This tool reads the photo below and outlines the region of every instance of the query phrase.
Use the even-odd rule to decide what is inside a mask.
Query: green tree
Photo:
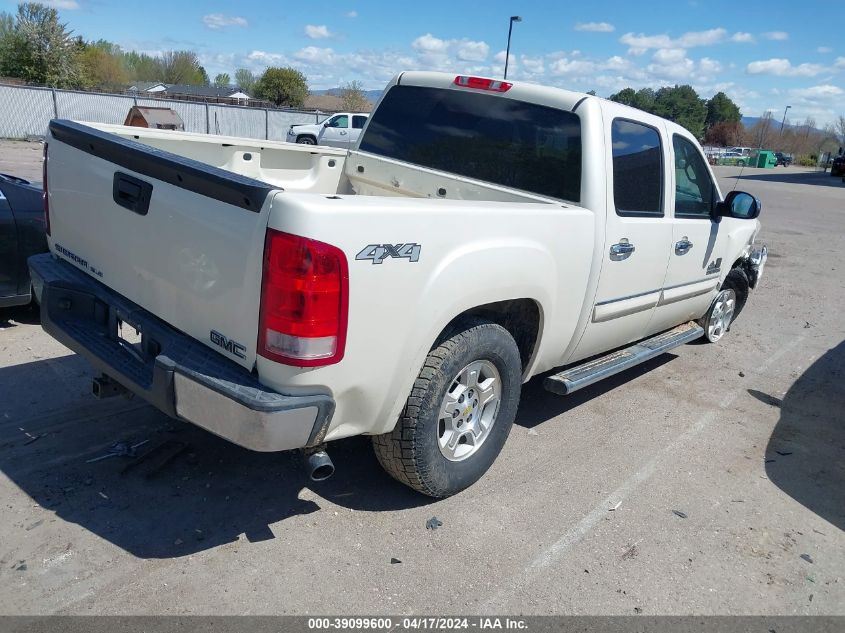
[[[8,17],[2,18],[2,42],[0,42],[0,74],[19,78],[31,83],[44,84],[57,87],[73,87],[79,83],[79,76],[77,58],[78,44],[65,24],[60,23],[56,9],[36,3],[23,3],[18,5],[17,13],[11,28]]]
[[[236,84],[245,94],[251,94],[254,90],[257,79],[253,72],[244,68],[240,68],[235,71],[234,79]]]
[[[655,92],[649,88],[645,88],[635,91],[629,87],[609,96],[609,100],[640,109],[647,112],[653,112],[654,108]]]
[[[653,113],[670,120],[686,128],[697,138],[703,138],[706,113],[705,103],[691,86],[686,85],[671,87],[663,87],[656,92],[655,96]]]
[[[160,59],[147,54],[131,51],[124,54],[123,60],[127,68],[130,80],[137,81],[163,81],[164,73]]]
[[[178,51],[165,51],[161,56],[161,70],[163,74],[161,79],[164,83],[173,84],[204,85],[208,85],[208,76],[200,64],[197,54],[193,51],[182,50]]]
[[[269,100],[277,106],[302,107],[308,94],[307,80],[303,73],[290,67],[281,68],[277,67],[269,67],[263,74],[255,86],[255,91],[258,98]]]
[[[86,87],[93,87],[112,90],[118,90],[124,88],[129,80],[127,69],[123,61],[123,54],[111,54],[108,49],[100,46],[88,44],[78,53],[78,59],[80,66],[81,84]]]
[[[229,86],[231,82],[230,77],[228,73],[220,73],[215,76],[214,85],[219,88],[225,88]]]
[[[635,107],[636,97],[636,92],[632,88],[628,87],[623,89],[620,91],[609,96],[609,100],[626,105]]]
[[[719,123],[739,123],[741,120],[741,115],[739,107],[723,92],[719,92],[706,102],[706,112],[705,125],[707,129]]]
[[[359,81],[355,80],[342,87],[340,93],[340,97],[344,109],[353,112],[359,112],[370,109],[372,104],[367,98],[363,89],[363,85]]]

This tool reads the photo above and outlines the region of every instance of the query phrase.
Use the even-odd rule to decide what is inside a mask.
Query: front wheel
[[[304,137],[299,137],[296,142],[299,144],[312,145],[316,145],[316,141],[313,137],[303,136]]]
[[[386,471],[397,480],[424,494],[438,498],[453,495],[475,483],[489,468],[500,452],[508,436],[516,414],[521,391],[521,362],[518,347],[509,332],[497,324],[478,321],[467,324],[461,331],[442,342],[429,353],[393,432],[373,437],[373,445],[377,458]]]
[[[729,288],[720,291],[713,301],[710,308],[705,316],[700,322],[705,332],[705,337],[709,342],[714,343],[718,342],[730,328],[730,325],[735,315],[737,303],[737,294],[733,289]]]

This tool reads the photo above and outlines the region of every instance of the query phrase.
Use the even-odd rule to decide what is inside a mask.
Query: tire
[[[296,143],[298,144],[313,145],[317,145],[316,141],[313,137],[309,136],[302,136],[297,138]]]
[[[727,276],[719,292],[714,299],[705,315],[697,322],[705,329],[705,339],[711,343],[716,343],[727,333],[742,310],[747,300],[750,286],[745,272],[738,268],[734,268]]]
[[[747,274],[740,268],[734,268],[727,276],[721,288],[722,290],[730,288],[736,292],[737,299],[732,322],[736,320],[739,315],[742,311],[748,299],[750,288],[750,284]]]
[[[392,432],[371,438],[379,463],[393,478],[425,495],[438,498],[454,495],[475,483],[490,467],[500,452],[510,432],[519,402],[522,381],[520,353],[512,336],[498,324],[473,319],[431,350],[417,378],[397,424]],[[498,376],[498,402],[485,405],[479,400],[487,390],[495,391]],[[474,366],[477,370],[475,389],[469,376]],[[478,431],[478,444],[466,440],[475,438]],[[442,412],[452,410],[451,416]]]

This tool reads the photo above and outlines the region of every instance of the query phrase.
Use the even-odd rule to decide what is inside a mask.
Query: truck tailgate
[[[50,123],[47,158],[47,181],[51,251],[163,320],[249,369],[254,365],[256,351],[263,250],[270,201],[275,193],[271,185],[72,122],[55,120]]]

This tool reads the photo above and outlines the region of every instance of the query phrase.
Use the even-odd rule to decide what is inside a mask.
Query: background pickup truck
[[[372,434],[376,456],[391,475],[426,495],[449,496],[474,483],[494,461],[510,432],[524,381],[546,371],[545,387],[564,395],[693,339],[720,340],[759,282],[767,252],[758,244],[760,202],[746,193],[731,192],[724,200],[695,139],[683,128],[655,116],[592,96],[533,85],[438,73],[408,72],[393,78],[353,151],[58,120],[51,122],[46,156],[50,253],[29,259],[45,331],[88,358],[103,375],[94,380],[94,392],[105,396],[127,388],[170,414],[256,451],[305,449],[312,479],[327,477],[333,469],[323,443],[356,434]]]
[[[339,147],[345,149],[349,149],[355,146],[365,125],[369,114],[338,113],[319,124],[294,125],[289,128],[287,135],[287,142],[310,145],[318,144],[324,146]]]

